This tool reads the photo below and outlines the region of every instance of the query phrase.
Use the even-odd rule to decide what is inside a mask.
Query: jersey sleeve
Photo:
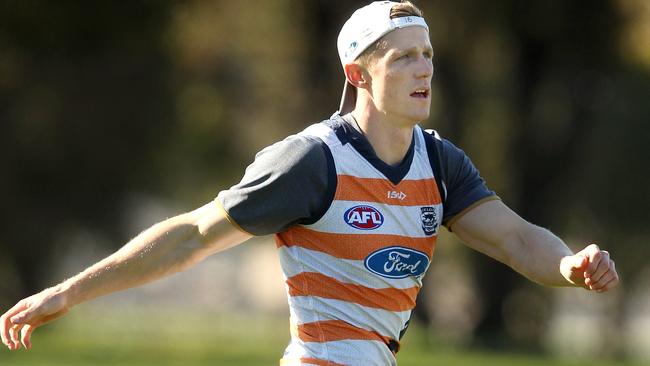
[[[494,199],[498,199],[495,193],[488,188],[484,180],[480,175],[477,169],[465,153],[446,139],[442,139],[442,152],[441,156],[445,179],[445,184],[447,192],[443,217],[443,224],[448,228],[465,213],[478,204],[486,200]]]
[[[317,221],[329,206],[335,189],[336,179],[332,179],[330,171],[333,167],[330,150],[324,142],[316,138],[295,135],[287,138],[260,151],[252,164],[248,166],[241,181],[229,189],[220,192],[216,199],[225,212],[232,224],[253,235],[265,235],[283,231],[295,224],[308,224]]]

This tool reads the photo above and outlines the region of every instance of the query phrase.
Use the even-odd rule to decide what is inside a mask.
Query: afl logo
[[[372,272],[383,277],[395,279],[405,278],[410,276],[417,277],[422,276],[428,268],[429,262],[427,255],[419,251],[398,246],[383,248],[372,253],[365,259],[364,264],[367,269]]]
[[[344,220],[351,227],[362,230],[372,230],[381,226],[384,221],[384,217],[378,210],[371,206],[364,205],[360,205],[348,209],[344,214]]]

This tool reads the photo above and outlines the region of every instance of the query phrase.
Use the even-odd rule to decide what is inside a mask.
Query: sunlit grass
[[[109,309],[99,309],[74,312],[65,319],[47,327],[36,333],[33,339],[34,347],[29,351],[10,352],[6,350],[0,351],[0,366],[37,366],[112,365],[128,366],[201,365],[233,365],[237,366],[262,365],[276,365],[288,340],[288,326],[285,316],[267,317],[246,315],[200,314],[177,311],[168,313],[135,311],[117,314]],[[619,361],[578,360],[572,361],[562,361],[534,355],[443,349],[434,344],[429,344],[422,335],[423,329],[415,325],[408,334],[398,358],[400,366],[438,365],[462,365],[501,366],[506,365],[543,366],[575,366],[587,364],[591,366],[638,365],[642,363],[626,363]]]

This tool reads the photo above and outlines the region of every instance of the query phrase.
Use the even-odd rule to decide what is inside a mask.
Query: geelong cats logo
[[[438,228],[440,223],[440,219],[437,211],[434,207],[429,206],[427,207],[421,207],[421,212],[420,216],[423,232],[424,230],[425,235],[432,235],[436,234]]]

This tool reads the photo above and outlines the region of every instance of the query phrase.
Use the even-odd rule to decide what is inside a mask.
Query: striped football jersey
[[[304,130],[301,135],[322,139],[330,150],[336,171],[337,184],[334,198],[322,217],[313,224],[296,225],[276,235],[276,242],[285,279],[290,309],[291,339],[280,365],[396,365],[395,354],[399,348],[400,335],[408,324],[424,276],[431,261],[443,215],[443,204],[425,142],[425,133],[419,126],[414,127],[413,159],[406,175],[397,183],[392,182],[349,143],[341,140],[332,127],[325,123],[318,123]]]

